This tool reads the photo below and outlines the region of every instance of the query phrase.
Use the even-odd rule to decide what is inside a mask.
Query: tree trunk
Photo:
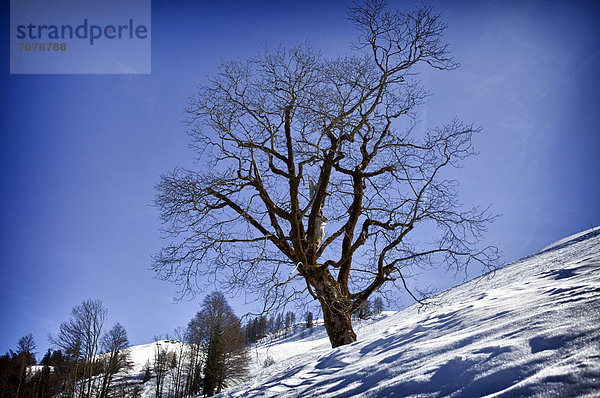
[[[26,365],[22,365],[22,368],[20,369],[19,376],[19,381],[15,397],[18,397],[19,395],[22,383],[22,380],[25,378],[26,374]],[[20,360],[23,361],[22,357]]]
[[[320,299],[324,318],[324,324],[330,340],[332,348],[352,343],[356,341],[356,335],[352,328],[351,319],[351,315],[349,311],[341,311],[331,307]]]
[[[324,324],[331,344],[333,348],[352,343],[356,341],[356,335],[353,330],[351,320],[351,304],[349,299],[342,294],[338,284],[328,271],[325,271],[318,280],[312,282],[321,306],[324,318]]]

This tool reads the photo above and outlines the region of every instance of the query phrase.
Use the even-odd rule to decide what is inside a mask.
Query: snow
[[[134,366],[130,373],[135,374],[141,374],[147,362],[153,363],[157,347],[161,347],[164,350],[174,352],[179,352],[181,343],[173,340],[161,340],[148,344],[134,346],[129,348],[130,356]]]
[[[538,253],[553,249],[563,245],[568,244],[575,243],[581,239],[585,240],[589,235],[594,233],[598,231],[600,227],[595,227],[597,228],[592,228],[570,236],[566,238],[560,240],[542,249]]]
[[[600,229],[593,229],[560,241],[531,256],[506,266],[495,272],[468,282],[435,296],[430,306],[424,309],[416,305],[395,313],[386,313],[374,320],[356,325],[358,342],[332,350],[322,327],[316,327],[313,333],[297,331],[290,337],[262,341],[252,348],[253,363],[249,380],[221,393],[221,397],[474,397],[521,396],[599,397],[600,390]],[[266,368],[262,365],[267,357],[274,359],[274,364]]]
[[[152,369],[155,356],[158,349],[179,354],[181,351],[183,343],[172,340],[160,340],[149,344],[134,346],[129,349],[131,360],[134,368],[125,374],[118,374],[125,380],[132,381],[136,381],[141,388],[139,398],[151,398],[156,396],[156,378],[154,377],[144,383],[142,381],[144,369],[148,364]],[[172,385],[174,379],[174,375],[171,369],[167,369],[163,383],[165,387],[164,390],[167,392]],[[134,375],[133,379],[130,375]]]
[[[302,324],[296,324],[291,332],[265,338],[250,348],[251,366],[247,381],[223,391],[219,397],[459,397],[600,397],[600,229],[595,228],[561,240],[524,259],[507,265],[495,272],[467,282],[434,296],[426,309],[415,305],[398,312],[385,312],[370,320],[354,320],[358,342],[332,350],[321,320],[315,320],[315,327],[310,331]],[[154,397],[155,377],[142,385],[143,368],[147,361],[152,362],[158,344],[178,353],[182,343],[165,340],[129,348],[135,368],[122,378],[141,385],[141,397]],[[172,375],[166,374],[166,387],[171,383]],[[272,363],[265,368],[265,361]]]

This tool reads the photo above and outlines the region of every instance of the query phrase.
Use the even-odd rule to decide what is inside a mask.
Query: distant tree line
[[[37,366],[35,355],[36,344],[32,335],[28,334],[19,340],[16,351],[11,350],[0,358],[0,398],[44,398],[48,397],[91,398],[131,397],[150,396],[169,398],[183,398],[200,395],[211,396],[245,377],[248,361],[246,336],[240,322],[221,292],[213,292],[204,299],[201,309],[188,324],[186,328],[176,329],[175,340],[167,338],[156,342],[153,357],[147,362],[139,375],[130,374],[133,367],[129,348],[130,344],[125,328],[117,322],[110,330],[104,331],[104,324],[108,312],[100,300],[86,300],[72,309],[70,319],[60,324],[58,332],[48,338],[54,349],[47,352]],[[293,319],[289,314],[287,320],[277,322],[289,325]]]
[[[254,343],[268,335],[282,336],[286,337],[295,330],[296,322],[296,314],[291,311],[283,313],[278,313],[269,317],[265,315],[261,315],[250,319],[244,328],[245,335],[248,343]]]
[[[285,338],[297,331],[313,330],[315,320],[312,312],[307,312],[302,321],[297,322],[296,312],[288,311],[267,317],[263,315],[252,318],[243,327],[222,293],[214,292],[205,297],[199,312],[190,320],[186,328],[177,328],[173,337],[157,338],[153,356],[145,365],[141,375],[131,375],[133,366],[129,349],[130,343],[125,328],[118,323],[108,330],[104,330],[105,319],[108,312],[100,300],[86,300],[72,309],[69,320],[61,323],[57,334],[49,337],[54,349],[49,349],[38,364],[35,357],[36,343],[31,333],[18,340],[16,351],[11,350],[0,358],[0,398],[36,398],[57,397],[88,398],[139,397],[144,389],[147,397],[150,389],[156,398],[185,398],[200,395],[211,396],[220,392],[225,388],[244,379],[247,373],[248,357],[247,346],[269,335]],[[383,301],[378,297],[371,305],[368,301],[358,315],[366,317],[383,310]]]
[[[130,386],[114,382],[114,375],[132,367],[127,348],[130,344],[124,327],[119,322],[106,332],[103,328],[107,312],[100,300],[86,300],[72,309],[70,319],[60,324],[59,331],[56,336],[50,336],[50,342],[57,350],[48,350],[37,367],[34,350],[37,346],[32,335],[28,334],[19,340],[16,353],[11,350],[0,358],[0,397],[52,397],[103,398],[119,396],[132,396]]]
[[[314,314],[310,311],[305,314],[305,323],[296,323],[296,314],[290,310],[284,313],[277,313],[271,316],[261,315],[249,319],[247,323],[244,327],[245,336],[248,343],[254,343],[269,335],[276,337],[286,337],[298,330],[310,329],[314,327]],[[374,315],[380,314],[384,309],[383,299],[378,296],[373,301],[369,300],[365,300],[355,315],[362,319],[366,319]]]

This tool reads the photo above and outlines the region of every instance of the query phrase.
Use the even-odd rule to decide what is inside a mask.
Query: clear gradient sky
[[[157,210],[151,206],[159,176],[177,166],[193,166],[194,153],[188,149],[183,109],[187,100],[220,58],[245,57],[259,51],[262,43],[291,45],[308,40],[325,55],[346,54],[355,29],[344,18],[346,1],[202,1],[174,2],[152,1],[152,73],[148,75],[10,75],[8,54],[9,2],[2,3],[0,78],[0,276],[0,354],[15,346],[19,338],[31,331],[39,344],[38,360],[48,347],[47,334],[56,333],[59,323],[68,319],[71,308],[87,298],[100,298],[109,310],[108,326],[117,321],[125,326],[134,345],[152,341],[152,337],[185,325],[198,309],[202,297],[174,304],[177,286],[153,279],[150,256],[162,246]],[[456,177],[462,182],[462,202],[493,206],[493,211],[503,215],[489,228],[488,243],[501,247],[504,261],[516,260],[566,236],[600,224],[600,8],[597,1],[434,1],[426,2],[441,12],[449,27],[445,35],[461,68],[451,72],[425,72],[421,78],[434,95],[422,111],[422,126],[432,127],[456,117],[483,127],[483,133],[474,139],[480,155],[467,161]],[[431,281],[443,289],[460,281],[443,275]],[[413,7],[413,1],[390,1],[401,8]],[[248,308],[233,300],[239,314]]]

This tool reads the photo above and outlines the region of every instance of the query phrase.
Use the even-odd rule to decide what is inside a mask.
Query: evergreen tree
[[[202,344],[205,357],[203,388],[203,393],[207,396],[211,396],[221,391],[227,384],[229,380],[241,378],[245,375],[248,361],[244,337],[240,323],[221,292],[213,292],[205,298],[202,309],[196,315],[189,324],[190,333]]]
[[[27,374],[27,368],[36,363],[34,351],[37,346],[32,334],[30,333],[20,339],[17,344],[17,351],[16,360],[19,374],[18,377],[19,382],[17,388],[16,397],[22,392]]]
[[[73,365],[69,358],[63,354],[61,350],[54,351],[49,349],[40,362],[43,367],[41,372],[39,381],[40,385],[38,390],[40,396],[47,397],[52,397],[57,395],[63,388],[68,381],[71,368]]]
[[[27,380],[27,369],[36,363],[34,352],[36,345],[32,335],[28,334],[20,339],[17,344],[17,352],[10,350],[4,355],[0,357],[0,397],[25,397],[34,395],[35,391],[35,386]]]
[[[313,324],[313,313],[309,311],[307,314],[306,319],[306,328],[311,329],[312,329],[314,325]]]
[[[382,313],[384,309],[384,306],[383,299],[379,296],[375,298],[373,302],[373,310],[376,314],[380,314]]]
[[[285,316],[285,327],[284,334],[286,338],[290,330],[291,324],[291,312],[287,312]]]

